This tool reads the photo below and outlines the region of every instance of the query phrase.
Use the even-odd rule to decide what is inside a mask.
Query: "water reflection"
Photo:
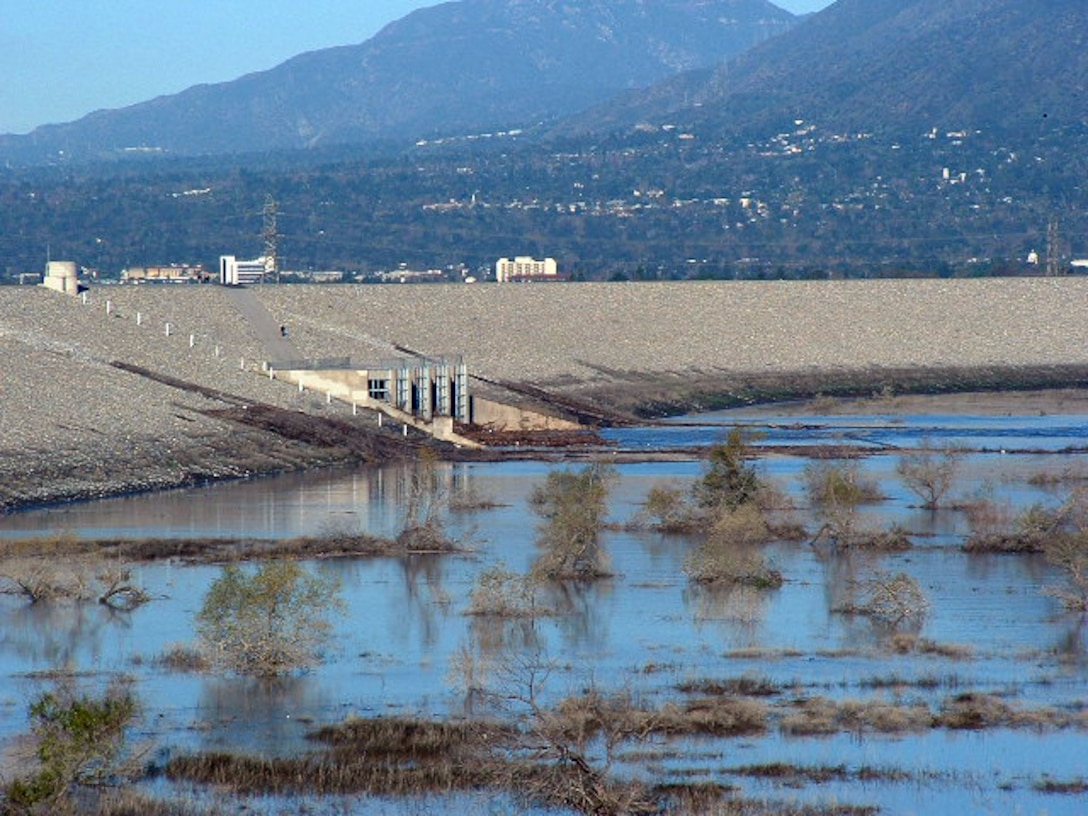
[[[110,642],[121,632],[132,629],[131,614],[114,610],[104,604],[85,602],[48,602],[30,603],[7,602],[3,608],[4,625],[0,632],[0,652],[9,659],[14,658],[32,666],[56,669],[93,667],[120,668],[117,664],[119,658]]]
[[[241,750],[267,756],[283,756],[295,753],[307,745],[305,734],[312,726],[315,716],[336,705],[323,685],[308,676],[275,678],[214,677],[206,679],[201,686],[197,705],[195,729],[200,735],[200,749],[209,751],[228,750]]]
[[[737,585],[721,586],[690,584],[683,590],[682,595],[686,610],[698,627],[712,622],[720,629],[727,648],[736,650],[756,649],[766,642],[764,627],[771,591]]]
[[[553,466],[543,461],[434,466],[435,491],[493,496],[502,507],[442,518],[452,528],[478,522],[484,537],[470,556],[421,555],[406,559],[343,559],[314,562],[309,568],[340,580],[349,611],[336,623],[336,653],[310,674],[274,683],[238,678],[174,674],[150,660],[172,642],[192,642],[191,620],[218,569],[159,564],[145,568],[145,586],[170,594],[129,615],[113,615],[98,605],[33,605],[0,597],[0,661],[10,688],[17,688],[22,674],[62,665],[130,671],[138,678],[141,700],[158,719],[156,738],[166,745],[287,754],[304,746],[310,724],[338,721],[353,711],[447,714],[473,694],[502,680],[519,693],[555,666],[552,687],[558,695],[586,676],[606,691],[630,686],[634,693],[670,699],[677,677],[754,672],[786,684],[799,678],[832,694],[870,696],[863,679],[877,676],[958,677],[985,689],[1028,689],[1032,703],[1083,708],[1088,647],[1084,624],[1041,591],[1062,577],[1039,556],[967,556],[960,550],[966,517],[957,510],[925,511],[894,482],[894,454],[864,460],[889,498],[859,521],[883,529],[896,522],[912,533],[916,549],[905,553],[835,552],[786,541],[766,547],[787,581],[779,591],[691,586],[681,567],[698,542],[678,536],[610,531],[606,536],[616,578],[587,586],[553,585],[539,601],[557,613],[533,620],[463,616],[479,572],[501,560],[525,570],[535,557],[532,524],[526,522],[525,497]],[[68,527],[86,537],[114,528],[135,535],[291,536],[314,533],[334,522],[383,536],[395,532],[412,492],[412,464],[295,476],[2,517],[0,535]],[[1003,747],[994,768],[1011,757],[1034,773],[1050,764],[1066,768],[1085,752],[1083,734],[1002,733],[884,739],[752,740],[743,746],[746,759],[882,767],[969,767],[977,748]],[[932,643],[964,644],[969,657],[894,653],[887,648],[888,631],[865,616],[834,613],[859,601],[866,579],[877,571],[908,572],[921,584],[932,605],[919,633]],[[992,495],[1017,505],[1051,496],[1025,480],[1033,473],[1068,469],[1068,458],[987,454],[968,456],[958,495],[973,496],[989,481]],[[613,503],[614,521],[625,522],[654,483],[698,477],[699,462],[654,462],[619,466],[622,480]],[[795,492],[805,459],[781,453],[760,462],[761,472]],[[844,799],[894,805],[909,796],[887,798],[884,791],[843,783]],[[23,708],[9,703],[0,739],[26,726]],[[1004,806],[1031,788],[1023,776],[1015,793],[996,792]],[[935,811],[952,812],[943,793],[931,795]],[[1011,436],[994,424],[995,439]],[[631,671],[656,665],[668,670]],[[132,652],[149,658],[131,663]]]

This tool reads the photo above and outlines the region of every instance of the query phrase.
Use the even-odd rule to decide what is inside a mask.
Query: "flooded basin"
[[[592,690],[626,695],[653,710],[734,688],[756,687],[765,725],[744,735],[683,737],[649,734],[625,742],[610,760],[619,777],[671,783],[713,782],[734,790],[733,796],[818,806],[844,802],[886,813],[1083,813],[1087,742],[1088,646],[1082,620],[1046,591],[1066,579],[1043,555],[968,554],[962,548],[971,526],[962,508],[981,495],[1014,508],[1057,504],[1084,480],[1088,416],[804,416],[746,411],[691,418],[660,426],[609,431],[601,459],[617,462],[604,543],[612,576],[590,584],[549,587],[542,597],[556,613],[535,619],[518,647],[550,670],[537,702],[549,706]],[[30,603],[15,595],[0,596],[0,741],[26,731],[26,703],[59,670],[95,679],[121,673],[132,677],[144,711],[135,738],[153,744],[159,761],[190,751],[225,751],[289,757],[312,749],[311,730],[355,717],[402,715],[432,719],[462,717],[471,705],[458,673],[463,655],[490,649],[486,623],[465,614],[481,572],[498,564],[527,573],[538,555],[530,495],[554,469],[581,465],[514,461],[435,465],[446,493],[487,498],[472,509],[443,512],[443,524],[464,546],[458,554],[317,560],[307,568],[339,582],[344,601],[325,660],[311,670],[274,681],[171,669],[160,658],[178,645],[195,643],[194,619],[221,566],[169,560],[135,565],[136,577],[154,599],[129,613],[96,604]],[[64,534],[84,538],[288,538],[345,529],[394,536],[404,522],[408,465],[287,476],[30,511],[0,517],[0,537],[8,540]],[[689,580],[685,568],[700,539],[629,527],[652,488],[672,484],[685,491],[706,469],[702,460],[685,457],[633,462],[629,452],[713,445],[737,422],[759,438],[758,474],[791,498],[806,537],[769,543],[761,553],[784,577],[780,589],[701,586]],[[803,477],[818,447],[855,447],[861,472],[879,486],[882,499],[863,505],[860,524],[903,530],[913,546],[900,551],[832,552],[814,542],[818,524],[806,499]],[[306,800],[311,813],[535,812],[511,800],[456,796],[419,798],[339,797]],[[898,450],[953,444],[961,455],[948,507],[925,510],[896,473]],[[877,574],[908,574],[925,594],[926,612],[903,627],[842,610],[864,581]],[[1004,714],[983,727],[951,725],[950,707],[984,699],[1002,703]],[[255,798],[256,809],[290,808],[282,802]],[[893,718],[926,710],[926,724]],[[816,709],[833,713],[829,725],[815,718]],[[883,721],[860,713],[880,705]]]

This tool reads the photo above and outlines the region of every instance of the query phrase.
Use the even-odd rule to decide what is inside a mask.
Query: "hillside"
[[[1042,271],[1051,220],[1061,222],[1054,253],[1060,268],[1088,255],[1088,108],[1082,102],[1088,74],[1088,7],[1070,0],[1031,4],[1022,0],[843,0],[719,68],[686,74],[574,118],[545,136],[538,132],[422,141],[384,154],[321,147],[243,159],[228,157],[0,172],[0,274],[39,270],[47,249],[116,278],[125,264],[215,263],[219,254],[259,255],[263,201],[271,194],[280,206],[281,253],[289,270],[341,270],[359,281],[404,264],[421,269],[468,269],[478,277],[499,257],[523,254],[556,257],[564,271],[585,279],[763,278],[1026,275]]]
[[[1041,132],[1088,125],[1088,7],[1077,0],[1050,0],[1044,4],[1017,0],[840,0],[781,38],[764,44],[715,69],[688,73],[575,118],[579,127],[595,131],[674,119],[720,132],[750,134],[801,119],[840,133],[915,134],[935,128],[939,131],[985,129],[1031,138]]]
[[[302,149],[335,144],[356,144],[519,127],[573,113],[626,89],[648,86],[672,74],[717,63],[790,28],[794,17],[765,0],[711,0],[694,4],[685,0],[620,0],[562,3],[551,0],[459,0],[416,11],[364,43],[303,54],[275,68],[221,84],[200,86],[123,109],[96,112],[74,123],[42,127],[25,136],[0,136],[0,160],[21,163],[155,154],[184,155]]]

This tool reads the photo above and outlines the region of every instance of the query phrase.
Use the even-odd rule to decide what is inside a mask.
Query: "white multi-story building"
[[[224,285],[242,285],[262,282],[269,271],[269,264],[267,259],[263,257],[248,261],[239,260],[234,256],[220,256],[220,283]]]
[[[521,280],[548,279],[559,279],[557,263],[554,258],[547,258],[540,260],[525,256],[520,256],[513,259],[501,258],[495,264],[496,279],[499,283]]]

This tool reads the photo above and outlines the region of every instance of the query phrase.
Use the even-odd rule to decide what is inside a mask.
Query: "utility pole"
[[[1046,276],[1051,277],[1061,276],[1063,272],[1061,262],[1060,229],[1059,218],[1052,215],[1048,223],[1047,234]]]
[[[263,223],[262,236],[264,244],[265,276],[274,276],[276,283],[279,283],[278,245],[278,232],[277,223],[278,209],[276,201],[272,195],[268,194],[265,200],[263,212]]]

